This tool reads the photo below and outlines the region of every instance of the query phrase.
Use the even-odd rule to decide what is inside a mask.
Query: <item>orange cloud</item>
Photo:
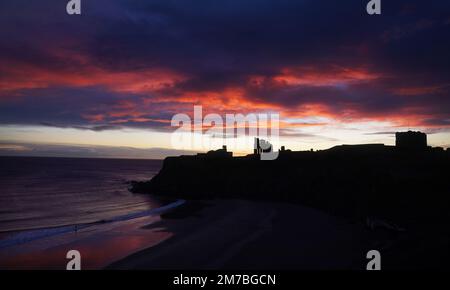
[[[74,68],[53,69],[38,67],[24,63],[6,63],[0,70],[1,75],[0,80],[0,92],[2,95],[13,94],[18,91],[28,89],[48,88],[54,86],[84,87],[95,86],[105,86],[111,91],[127,93],[146,93],[171,87],[187,78],[178,73],[165,69],[158,68],[141,71],[110,71],[91,65],[84,64],[78,67],[76,62]]]
[[[334,65],[324,69],[319,69],[315,67],[286,68],[281,71],[282,72],[271,79],[277,82],[285,85],[292,86],[306,85],[309,86],[331,86],[371,81],[375,80],[381,77],[381,74],[370,72],[369,70],[362,68],[357,68],[343,67]],[[258,84],[258,78],[252,80],[252,83]]]

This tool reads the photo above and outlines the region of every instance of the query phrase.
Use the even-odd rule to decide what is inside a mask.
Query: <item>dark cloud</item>
[[[121,126],[107,125],[87,126],[67,126],[55,124],[44,122],[43,122],[38,125],[42,125],[47,127],[60,128],[64,129],[68,128],[80,130],[86,130],[90,131],[99,132],[109,130],[119,130],[123,128]]]
[[[367,117],[409,115],[421,116],[424,124],[432,126],[447,126],[450,113],[450,24],[450,2],[446,0],[429,1],[384,1],[382,16],[368,16],[365,12],[366,1],[298,0],[229,0],[225,1],[195,0],[176,1],[170,0],[105,0],[83,1],[83,15],[79,17],[65,15],[65,1],[53,0],[30,1],[20,0],[0,2],[0,84],[12,87],[0,92],[0,124],[42,124],[91,130],[105,130],[126,126],[164,128],[165,123],[180,106],[187,106],[186,100],[180,105],[177,100],[188,95],[201,95],[206,102],[209,97],[201,94],[213,92],[220,95],[229,88],[238,88],[246,101],[273,105],[288,110],[308,104],[324,105],[328,112],[338,116],[351,110],[355,117]],[[275,81],[284,68],[313,67],[321,73],[340,73],[333,68],[360,68],[377,75],[376,79],[320,85],[313,83],[294,85]],[[182,76],[180,80],[157,89],[130,91],[117,89],[113,84],[121,78],[112,74],[133,72],[128,83],[137,82],[136,78],[150,70],[164,70]],[[135,104],[135,108],[117,109],[120,100],[127,100]],[[251,79],[255,76],[264,77],[265,81],[257,86],[251,85]],[[59,74],[66,77],[52,82]],[[71,78],[84,80],[70,82]],[[101,72],[107,76],[99,79]],[[114,81],[107,81],[114,75]]]

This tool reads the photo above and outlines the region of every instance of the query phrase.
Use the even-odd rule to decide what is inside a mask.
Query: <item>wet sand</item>
[[[81,254],[82,269],[105,269],[196,270],[211,269],[232,270],[365,270],[367,264],[366,253],[373,248],[382,252],[382,269],[446,269],[449,255],[448,229],[437,224],[432,227],[428,225],[397,234],[388,233],[384,231],[369,231],[362,222],[352,223],[345,219],[333,216],[317,210],[293,204],[234,200],[209,200],[205,201],[189,201],[183,205],[155,215],[91,226],[77,231],[53,236],[0,249],[0,269],[51,269],[64,270],[67,264],[66,253],[70,250],[78,250]]]
[[[45,238],[0,249],[0,269],[20,269],[24,270],[33,269],[38,269],[65,270],[69,260],[66,257],[66,253],[70,250],[78,250],[81,255],[81,268],[85,270],[88,269],[100,269],[117,260],[125,257],[137,251],[150,247],[159,243],[170,237],[171,234],[163,231],[142,229],[146,226],[160,220],[160,216],[148,216],[129,220],[91,226],[75,232],[66,233]]]
[[[367,239],[366,231],[362,225],[349,223],[342,219],[328,215],[322,212],[297,205],[236,200],[221,200],[219,201],[201,201],[191,202],[163,216],[161,220],[145,227],[153,230],[158,228],[171,233],[171,237],[153,247],[140,251],[110,265],[108,269],[263,269],[291,269],[315,270],[324,269],[366,269]]]

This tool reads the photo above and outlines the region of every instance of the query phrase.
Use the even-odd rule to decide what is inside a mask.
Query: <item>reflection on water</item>
[[[62,158],[35,158],[13,157],[0,157],[0,181],[1,185],[0,198],[0,232],[13,231],[94,222],[132,213],[143,211],[160,206],[159,202],[149,196],[131,194],[127,189],[127,181],[134,180],[148,180],[161,168],[161,161],[149,160],[74,159]]]
[[[81,255],[81,269],[100,269],[112,263],[133,253],[155,245],[171,237],[173,234],[163,229],[145,229],[146,225],[153,223],[159,220],[159,216],[148,216],[140,218],[116,223],[93,226],[77,232],[73,232],[38,240],[31,243],[27,243],[8,248],[8,251],[0,251],[0,270],[9,269],[45,269],[64,270],[69,260],[66,257],[66,253],[70,250],[78,250]]]
[[[160,219],[157,214],[148,217],[148,212],[157,212],[163,204],[149,195],[134,195],[128,191],[128,180],[148,180],[159,171],[163,162],[152,160],[123,160],[87,159],[0,157],[0,180],[1,184],[0,199],[0,246],[0,269],[65,269],[67,262],[66,253],[73,249],[80,251],[82,258],[82,269],[98,269],[132,253],[157,244],[172,236],[168,231],[155,229],[149,230],[144,227]]]

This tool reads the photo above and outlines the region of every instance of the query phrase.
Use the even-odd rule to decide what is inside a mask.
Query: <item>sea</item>
[[[162,160],[97,159],[69,158],[11,157],[0,157],[0,240],[9,233],[23,231],[27,232],[42,233],[68,230],[92,223],[105,222],[130,218],[151,212],[151,210],[164,206],[164,202],[148,194],[134,194],[129,191],[130,181],[142,181],[151,179],[158,172],[162,165]]]

